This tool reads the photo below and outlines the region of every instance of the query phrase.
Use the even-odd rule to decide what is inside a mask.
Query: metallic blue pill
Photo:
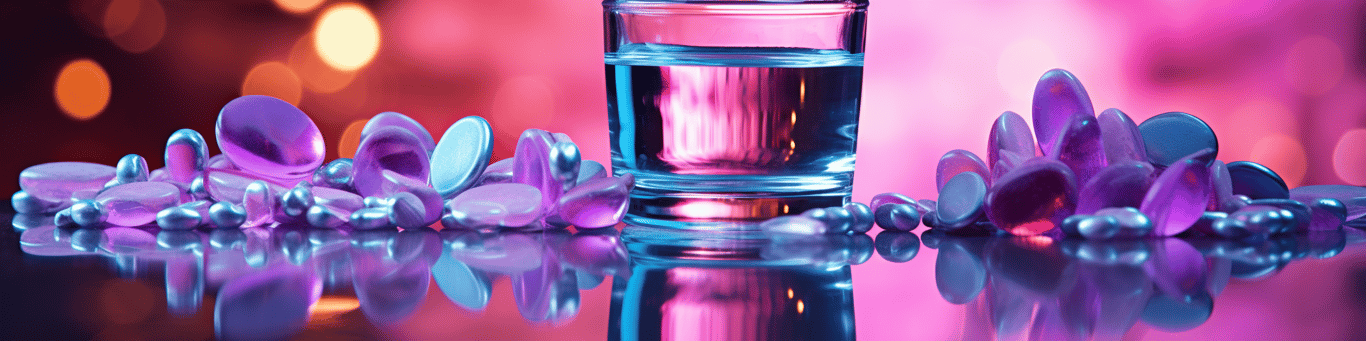
[[[187,230],[195,228],[202,224],[203,218],[200,213],[192,209],[183,207],[176,206],[161,210],[156,216],[156,221],[158,226],[165,230]]]
[[[493,147],[493,133],[488,122],[480,116],[467,116],[453,123],[444,133],[432,152],[430,177],[432,185],[443,198],[450,199],[474,184],[489,165]]]
[[[920,225],[920,212],[911,204],[887,204],[879,206],[874,213],[875,221],[877,225],[886,230],[908,232],[913,230]]]
[[[242,226],[246,219],[246,212],[244,208],[230,202],[224,201],[215,203],[208,208],[208,215],[209,219],[215,227],[222,228],[236,228]]]
[[[950,179],[941,189],[937,202],[936,219],[942,228],[953,230],[960,229],[981,219],[984,208],[984,203],[987,193],[985,179],[979,174],[972,172],[962,172]]]
[[[852,218],[851,231],[857,233],[865,233],[872,229],[874,222],[874,212],[866,205],[862,203],[853,202],[842,206],[845,210],[851,213]]]
[[[1244,195],[1253,199],[1289,199],[1289,189],[1284,180],[1276,173],[1266,166],[1249,161],[1228,162],[1227,167],[1232,185],[1232,193]]]
[[[1218,148],[1218,142],[1215,133],[1205,122],[1190,114],[1179,112],[1168,112],[1151,117],[1143,122],[1138,126],[1147,154],[1148,161],[1159,167],[1165,167],[1182,158],[1209,147],[1214,151],[1205,161],[1207,167],[1209,162],[1217,158]]]
[[[148,180],[150,171],[144,158],[136,154],[128,154],[121,158],[116,165],[115,181],[121,184],[146,181]]]
[[[71,219],[74,223],[83,227],[92,227],[97,226],[103,223],[107,217],[107,212],[101,208],[101,206],[93,200],[82,200],[74,203],[69,209]]]

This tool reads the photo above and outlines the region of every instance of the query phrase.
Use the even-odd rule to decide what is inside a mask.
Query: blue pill
[[[208,209],[208,217],[215,227],[222,228],[237,228],[244,224],[246,219],[246,210],[240,206],[226,201],[213,203]]]
[[[875,249],[880,257],[888,261],[895,263],[903,263],[912,260],[918,253],[920,246],[920,240],[915,234],[906,232],[891,230],[880,232],[875,239]]]
[[[854,202],[843,206],[844,209],[851,214],[851,231],[857,233],[865,233],[870,230],[875,222],[874,212],[866,204]]]
[[[1211,162],[1217,157],[1218,143],[1215,133],[1205,122],[1190,114],[1179,112],[1169,112],[1154,116],[1144,121],[1138,126],[1147,154],[1148,161],[1159,167],[1165,167],[1184,157],[1207,148],[1214,149],[1206,163]]]
[[[940,191],[937,202],[936,219],[942,228],[953,230],[965,227],[979,220],[983,213],[984,204],[987,193],[986,183],[982,176],[974,172],[962,172],[950,179]]]
[[[907,232],[914,230],[920,223],[920,214],[918,210],[910,204],[886,204],[878,207],[874,215],[876,224],[886,230],[900,231]]]
[[[1232,193],[1241,194],[1253,199],[1289,199],[1289,190],[1287,184],[1279,175],[1266,166],[1249,161],[1228,162],[1227,167],[1232,184]]]
[[[431,171],[430,175],[432,185],[443,198],[450,199],[471,186],[478,180],[488,166],[493,147],[493,133],[488,121],[478,116],[468,116],[455,122],[445,131],[432,154]]]

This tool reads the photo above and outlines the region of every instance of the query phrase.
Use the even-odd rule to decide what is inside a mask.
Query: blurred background
[[[159,168],[165,138],[177,128],[195,128],[213,143],[213,125],[220,106],[242,94],[267,94],[295,103],[316,121],[328,142],[328,159],[351,156],[364,120],[382,111],[396,111],[417,119],[438,138],[449,124],[466,115],[481,115],[493,123],[496,135],[495,158],[510,157],[519,131],[534,127],[571,134],[589,159],[608,162],[600,4],[591,0],[553,0],[504,2],[408,0],[386,1],[287,0],[225,1],[78,0],[69,2],[30,1],[0,3],[5,51],[0,76],[4,125],[0,129],[0,144],[11,147],[0,168],[0,178],[15,179],[24,167],[43,162],[77,160],[114,164],[123,154],[138,153]],[[1035,80],[1047,69],[1066,68],[1082,79],[1098,111],[1115,106],[1139,121],[1166,111],[1185,111],[1207,120],[1221,139],[1220,159],[1261,161],[1281,173],[1292,186],[1330,183],[1366,184],[1366,86],[1362,3],[1353,1],[1109,1],[970,1],[947,4],[913,1],[871,1],[855,199],[862,202],[879,192],[899,191],[915,197],[930,197],[935,160],[950,149],[964,149],[983,155],[990,122],[1006,109],[1028,115]],[[3,181],[0,191],[17,191],[17,181]]]
[[[0,193],[14,193],[21,169],[38,163],[74,160],[113,164],[124,154],[138,153],[158,169],[167,136],[180,127],[204,133],[215,155],[213,128],[218,109],[232,98],[247,94],[268,94],[296,104],[315,120],[327,140],[328,158],[349,157],[365,120],[382,111],[397,111],[418,120],[436,137],[462,116],[481,115],[492,123],[496,136],[495,160],[511,156],[517,134],[530,127],[571,134],[586,158],[606,163],[609,158],[602,47],[601,6],[597,0],[404,0],[380,1],[288,0],[182,1],[172,0],[0,1],[0,145],[5,148],[0,168]],[[1366,184],[1366,3],[1357,1],[1183,0],[1139,1],[936,1],[870,0],[855,201],[865,202],[877,193],[895,191],[917,198],[934,198],[934,162],[949,149],[965,149],[984,156],[990,123],[1006,109],[1028,116],[1035,80],[1049,68],[1065,68],[1080,77],[1097,110],[1119,108],[1138,121],[1168,111],[1184,111],[1205,119],[1220,137],[1219,159],[1258,161],[1279,172],[1292,187],[1315,184]],[[962,318],[945,315],[898,326],[921,329],[929,339],[954,336]],[[908,301],[856,295],[861,310],[895,304],[941,309],[948,304],[929,294]],[[871,282],[881,268],[872,264],[855,270],[855,284],[896,285]],[[906,335],[902,330],[859,330],[867,337]],[[915,262],[915,276],[932,276],[928,261]],[[860,322],[893,318],[860,313]],[[601,325],[585,328],[601,334]]]

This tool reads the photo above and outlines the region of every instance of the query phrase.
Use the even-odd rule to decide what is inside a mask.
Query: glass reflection
[[[925,246],[936,249],[935,278],[939,293],[947,302],[966,306],[966,339],[1126,340],[1140,320],[1147,327],[1170,332],[1190,330],[1206,322],[1211,316],[1217,297],[1231,279],[1254,280],[1274,274],[1294,260],[1305,258],[1327,258],[1341,253],[1349,243],[1360,241],[1365,234],[1355,228],[1279,236],[1264,240],[1235,240],[1192,238],[1171,238],[1099,241],[1037,237],[975,237],[953,236],[934,231],[925,232],[922,236]]]
[[[630,273],[614,278],[609,336],[613,340],[850,340],[855,338],[850,265],[865,262],[873,252],[873,240],[865,235],[829,235],[794,237],[770,237],[748,232],[698,233],[629,226],[623,231],[631,258]]]

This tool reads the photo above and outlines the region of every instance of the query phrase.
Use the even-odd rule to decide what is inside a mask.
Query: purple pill
[[[1141,134],[1136,123],[1119,109],[1111,108],[1105,110],[1097,116],[1107,161],[1111,164],[1128,161],[1134,161],[1147,162],[1146,148]]]
[[[205,168],[211,168],[233,170],[241,170],[224,154],[220,154],[210,157],[206,163]]]
[[[363,128],[361,134],[362,139],[384,127],[397,127],[408,131],[418,138],[418,141],[421,147],[430,154],[435,149],[436,143],[429,131],[419,123],[408,116],[395,112],[382,112],[372,117]]]
[[[1078,192],[1075,177],[1067,166],[1058,161],[1046,158],[1038,158],[1020,165],[995,182],[986,197],[986,215],[995,226],[1014,235],[1021,236],[1039,235],[1056,229],[1066,217],[1071,216],[1075,209]]]
[[[1108,165],[1101,137],[1101,131],[1097,118],[1086,115],[1075,115],[1068,118],[1053,148],[1048,155],[1066,164],[1074,173],[1079,183],[1084,184],[1093,176]]]
[[[247,186],[257,181],[262,181],[276,193],[281,193],[292,187],[279,183],[272,179],[268,179],[251,173],[224,169],[207,168],[203,175],[205,188],[211,198],[215,201],[226,201],[240,204]]]
[[[578,184],[582,184],[588,181],[607,177],[608,173],[602,164],[591,160],[582,160],[580,164],[577,179]]]
[[[1040,149],[1045,152],[1053,151],[1057,138],[1066,127],[1072,116],[1095,116],[1094,109],[1088,94],[1077,78],[1068,71],[1061,69],[1053,69],[1046,72],[1039,80],[1036,86],[1033,98],[1032,114],[1035,133]]]
[[[893,192],[888,192],[875,195],[870,201],[869,206],[876,211],[879,207],[890,204],[910,204],[914,206],[917,202],[915,200],[901,194]]]
[[[137,226],[151,223],[157,219],[157,215],[161,210],[181,204],[181,193],[179,188],[168,183],[156,182],[137,182],[113,186],[99,194],[95,199],[107,215],[106,222],[121,226]]]
[[[481,175],[476,184],[480,185],[515,182],[514,177],[515,158],[508,158],[493,163],[488,166]]]
[[[323,137],[314,122],[304,113],[289,103],[269,96],[249,95],[232,100],[223,107],[219,114],[215,130],[219,148],[237,167],[267,176],[285,179],[294,179],[310,176],[315,169],[322,164],[325,150]]]
[[[540,191],[543,198],[541,202],[543,211],[548,211],[552,209],[563,192],[563,184],[555,178],[555,174],[551,164],[550,156],[554,140],[550,133],[539,129],[527,129],[519,139],[514,158],[514,181],[535,187]]]
[[[1289,191],[1291,199],[1302,202],[1314,202],[1323,198],[1335,199],[1343,203],[1346,208],[1346,213],[1345,220],[1350,221],[1358,219],[1366,215],[1366,187],[1343,185],[1314,185],[1298,187]]]
[[[83,162],[53,162],[32,166],[23,170],[20,175],[20,188],[29,195],[48,202],[58,202],[69,201],[72,197],[73,192],[88,190],[101,190],[105,184],[115,178],[116,169],[110,166]]]
[[[997,118],[991,129],[987,148],[988,152],[988,164],[993,174],[1003,174],[1015,166],[1035,156],[1036,150],[1034,138],[1026,121],[1019,115],[1010,111],[1006,111]]]
[[[1225,163],[1219,160],[1214,160],[1210,166],[1210,185],[1211,187],[1210,200],[1207,210],[1212,211],[1231,212],[1236,210],[1241,207],[1234,196],[1231,177],[1228,169]]]
[[[316,186],[311,189],[315,199],[315,205],[319,205],[326,206],[335,211],[353,212],[365,207],[363,198],[356,194],[338,189]]]
[[[365,137],[361,143],[353,160],[353,183],[358,193],[364,196],[385,196],[380,187],[386,182],[383,171],[387,170],[417,182],[427,183],[430,172],[429,155],[417,137],[407,130],[396,127],[382,127]]]
[[[1138,161],[1127,161],[1111,165],[1098,173],[1082,186],[1078,198],[1076,214],[1091,214],[1103,208],[1112,207],[1136,207],[1140,206],[1144,197],[1152,183],[1154,170],[1149,163]]]
[[[1205,149],[1175,161],[1157,177],[1138,208],[1153,221],[1155,236],[1172,236],[1188,230],[1200,218],[1208,204],[1210,187],[1209,167],[1202,159],[1213,153],[1213,149]]]
[[[477,187],[467,190],[448,202],[447,205],[457,221],[463,225],[477,228],[499,226],[515,227],[524,226],[540,218],[543,211],[539,198],[543,197],[538,189],[529,185],[517,183],[495,184]]]
[[[965,172],[973,172],[979,174],[981,178],[985,180],[990,178],[990,174],[984,162],[974,154],[968,151],[960,149],[956,149],[948,152],[942,156],[937,165],[936,174],[936,188],[941,191],[945,185],[950,179],[959,174]]]
[[[634,178],[629,173],[620,178],[605,178],[589,181],[566,192],[559,200],[557,211],[560,217],[570,224],[583,228],[595,228],[612,226],[620,222],[629,202],[629,188]]]

